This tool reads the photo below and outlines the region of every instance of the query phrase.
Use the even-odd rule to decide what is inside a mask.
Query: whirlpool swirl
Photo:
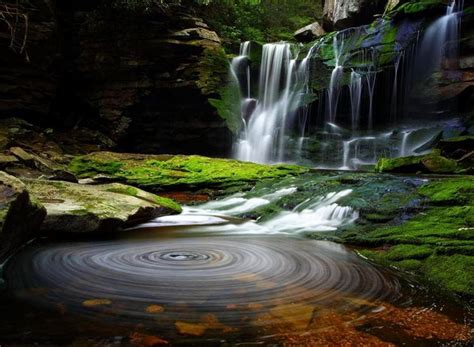
[[[132,323],[155,323],[156,313],[146,307],[160,307],[161,321],[192,320],[199,314],[215,314],[223,324],[235,327],[243,326],[251,308],[254,315],[286,305],[308,305],[312,307],[343,306],[353,299],[366,302],[381,300],[392,300],[398,297],[400,289],[398,280],[381,272],[341,246],[332,243],[273,236],[221,237],[185,237],[169,239],[96,242],[85,242],[33,247],[24,251],[12,260],[6,271],[6,276],[13,293],[30,293],[42,288],[41,294],[27,297],[36,305],[61,304],[76,314],[97,315],[109,314]],[[98,308],[83,303],[95,299],[100,299],[108,305]],[[286,315],[300,314],[289,310]]]

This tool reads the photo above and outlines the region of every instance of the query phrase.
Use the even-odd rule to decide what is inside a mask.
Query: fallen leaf
[[[159,305],[148,305],[145,310],[147,313],[154,314],[160,313],[164,311],[164,307]]]
[[[104,305],[109,305],[113,302],[111,300],[107,299],[91,299],[83,301],[82,305],[86,307],[92,307]]]
[[[139,346],[151,347],[155,346],[168,344],[168,341],[162,339],[156,336],[143,334],[135,332],[130,335],[130,342],[132,345]]]
[[[192,323],[180,322],[179,321],[174,323],[179,333],[182,334],[196,336],[202,336],[206,332],[207,328],[205,325]]]

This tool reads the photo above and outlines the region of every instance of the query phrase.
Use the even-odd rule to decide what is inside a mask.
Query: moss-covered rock
[[[364,256],[384,264],[397,267],[403,270],[419,273],[428,280],[451,292],[468,297],[474,297],[474,280],[472,276],[474,259],[474,182],[471,177],[436,178],[416,188],[417,193],[425,200],[420,207],[425,207],[416,214],[402,216],[396,225],[389,223],[379,226],[372,224],[355,226],[351,229],[344,230],[338,236],[345,242],[360,245],[367,249],[360,251]]]
[[[77,157],[70,162],[69,169],[80,177],[85,178],[92,178],[97,175],[105,175],[110,179],[141,187],[155,192],[175,189],[188,190],[213,189],[226,189],[237,186],[241,187],[247,184],[252,184],[263,179],[281,177],[300,174],[308,171],[307,168],[291,165],[265,165],[226,159],[211,158],[199,156],[165,155],[142,155],[107,152],[97,152],[85,156]]]
[[[396,6],[393,10],[388,13],[389,16],[412,16],[419,15],[424,12],[431,11],[441,11],[445,9],[447,1],[443,0],[412,0],[407,2],[402,3],[398,6]]]
[[[172,200],[160,197],[136,188],[117,183],[100,185],[84,185],[73,183],[57,181],[35,180],[23,180],[32,195],[46,207],[47,214],[41,228],[44,232],[65,233],[107,232],[135,225],[165,215],[180,213],[182,208]]]
[[[45,208],[33,198],[31,198],[24,184],[19,180],[12,176],[0,171],[0,264],[16,249],[36,235],[46,214]]]
[[[455,173],[460,170],[456,161],[442,156],[436,151],[429,154],[420,156],[413,156],[394,158],[381,158],[376,165],[376,171],[381,172],[411,173],[415,173],[419,172],[424,173]]]

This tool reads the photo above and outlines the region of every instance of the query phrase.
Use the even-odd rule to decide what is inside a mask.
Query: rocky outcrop
[[[72,38],[79,48],[79,55],[75,58],[77,69],[71,78],[83,79],[75,92],[81,101],[96,112],[96,116],[90,120],[124,149],[132,151],[162,153],[193,153],[221,154],[227,149],[229,135],[224,123],[207,100],[214,90],[202,90],[200,83],[200,64],[207,54],[220,48],[220,40],[216,33],[209,29],[202,19],[191,16],[180,7],[164,14],[155,14],[139,18],[118,16],[111,17],[110,13],[97,9],[91,12],[74,13],[75,33]]]
[[[324,28],[329,31],[336,29],[338,30],[359,25],[367,24],[371,22],[375,14],[382,14],[387,1],[385,0],[325,0],[323,12],[324,20]]]
[[[67,182],[39,180],[25,180],[27,188],[34,197],[46,207],[47,214],[41,227],[42,232],[51,233],[88,233],[109,232],[139,224],[161,216],[180,213],[181,209],[179,205],[173,201],[132,187],[120,184],[92,185],[83,185]]]
[[[14,251],[19,247],[37,235],[41,224],[46,214],[45,208],[31,198],[24,184],[16,178],[0,171],[0,265]]]
[[[326,32],[323,28],[319,23],[320,22],[315,22],[302,28],[296,31],[294,34],[295,39],[300,42],[309,42],[325,34]]]
[[[26,118],[34,118],[39,115],[43,117],[49,114],[56,96],[59,79],[61,58],[58,42],[58,24],[54,2],[49,0],[34,0],[23,6],[27,2],[19,1],[5,1],[0,6],[0,11],[4,20],[0,20],[0,117],[4,116],[21,115]],[[14,35],[9,29],[10,25],[14,30]]]
[[[216,97],[218,90],[207,87],[206,74],[202,72],[203,61],[220,49],[220,38],[200,18],[194,17],[190,7],[172,5],[152,11],[137,12],[114,8],[114,4],[107,2],[68,4],[46,0],[33,0],[33,8],[24,8],[25,13],[29,15],[25,49],[21,51],[8,48],[10,41],[7,28],[0,21],[0,117],[18,116],[35,124],[62,130],[80,127],[100,131],[124,149],[145,152],[172,152],[214,154],[226,154],[230,147],[231,136],[224,121],[209,103],[207,98]]]

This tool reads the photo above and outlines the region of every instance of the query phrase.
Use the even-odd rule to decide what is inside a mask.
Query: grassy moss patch
[[[226,189],[233,186],[240,186],[265,179],[283,177],[290,175],[297,175],[308,171],[307,168],[291,165],[265,165],[226,159],[209,158],[200,156],[140,155],[133,155],[108,152],[98,152],[73,159],[69,166],[70,170],[82,178],[95,176],[99,174],[106,175],[110,178],[133,185],[147,188],[155,191],[159,191],[180,188],[194,190],[207,189]]]
[[[470,177],[450,177],[448,178],[433,178],[428,182],[418,187],[417,192],[423,200],[420,211],[404,217],[398,223],[390,222],[381,225],[369,220],[370,224],[360,224],[343,231],[339,235],[343,241],[368,247],[360,252],[364,256],[383,264],[394,266],[403,270],[419,273],[428,280],[451,292],[468,297],[474,297],[474,287],[472,280],[474,257],[474,180]]]

